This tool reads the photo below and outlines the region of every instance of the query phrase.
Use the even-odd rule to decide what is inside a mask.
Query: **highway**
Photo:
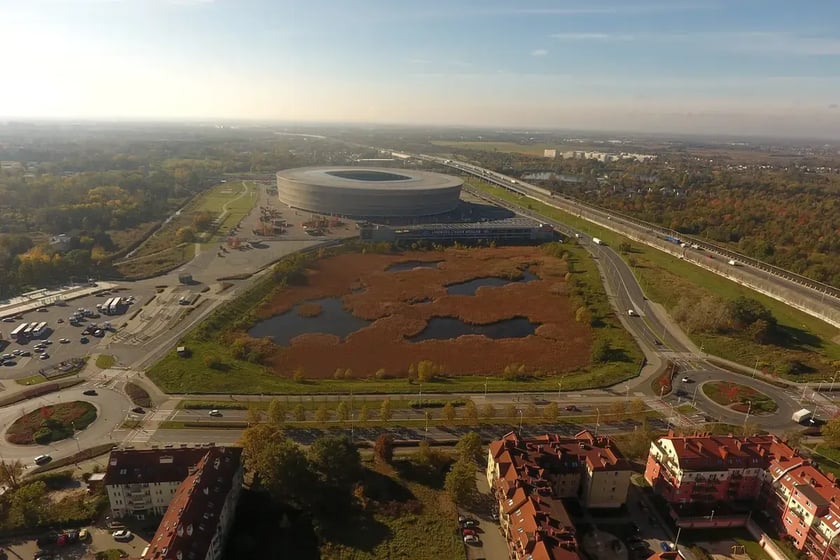
[[[622,323],[639,343],[649,364],[644,375],[611,388],[569,392],[498,394],[424,395],[428,398],[471,398],[479,405],[490,403],[499,408],[510,403],[520,407],[557,402],[565,416],[584,415],[598,419],[590,424],[558,423],[550,429],[563,432],[583,428],[611,432],[634,428],[628,423],[611,423],[606,411],[614,402],[642,398],[647,406],[666,417],[663,428],[672,425],[690,426],[692,422],[703,422],[703,418],[685,418],[674,409],[690,399],[706,417],[736,424],[749,420],[768,430],[780,431],[794,426],[790,418],[793,411],[803,407],[796,392],[779,388],[765,381],[731,373],[711,364],[660,308],[648,300],[630,268],[612,247],[594,243],[589,235],[527,209],[477,191],[472,192],[489,202],[552,225],[570,238],[576,238],[594,257],[602,275],[607,292]],[[240,293],[254,277],[220,295],[211,298],[186,319],[138,344],[102,342],[103,349],[126,357],[127,369],[99,371],[90,367],[81,376],[89,378],[80,386],[0,409],[0,425],[7,426],[21,414],[44,404],[80,398],[84,388],[96,387],[100,396],[84,399],[94,402],[100,411],[99,419],[74,439],[55,443],[47,448],[11,445],[3,439],[0,443],[0,456],[29,462],[37,454],[46,452],[56,457],[71,455],[78,449],[110,441],[136,445],[203,443],[233,443],[239,439],[240,430],[228,430],[210,426],[206,428],[160,429],[161,421],[208,423],[215,420],[239,422],[247,419],[246,411],[222,411],[223,418],[210,418],[206,410],[188,411],[177,408],[178,397],[156,396],[160,408],[143,415],[133,414],[123,388],[125,381],[142,379],[142,369],[172,348],[183,333],[221,303]],[[720,379],[732,380],[754,388],[775,400],[779,408],[777,413],[750,417],[724,408],[709,400],[699,388],[702,383]],[[253,267],[252,257],[232,255],[222,259],[206,251],[180,270],[202,270],[205,277],[218,277],[234,267],[241,273],[245,262]],[[687,375],[696,383],[683,385],[678,381],[672,394],[662,399],[652,393],[650,382],[668,360],[682,368],[678,378]],[[452,435],[452,429],[440,428],[421,430],[394,428],[395,433],[410,437],[445,438]],[[294,241],[285,250],[278,248],[273,254],[300,249],[315,243]],[[380,402],[386,395],[356,395],[356,399]],[[220,396],[212,400],[254,400],[254,396]],[[138,420],[142,426],[133,430],[121,428],[125,420]],[[304,439],[317,431],[291,429]],[[421,412],[405,412],[406,418],[422,419]],[[361,428],[349,428],[361,437],[367,432]],[[144,282],[152,286],[161,282],[159,278]],[[264,255],[260,268],[272,259]],[[405,394],[394,394],[393,399],[407,398]],[[570,405],[577,407],[577,411],[563,410]],[[376,413],[375,405],[370,405],[371,417]],[[498,436],[499,426],[489,437]],[[539,432],[546,427],[533,427]],[[220,271],[207,272],[208,267]]]
[[[698,238],[683,235],[678,232],[639,220],[627,215],[593,206],[565,196],[555,196],[550,191],[475,165],[428,155],[415,155],[418,159],[449,167],[548,205],[564,210],[596,224],[671,254],[757,290],[840,328],[840,289],[748,257]],[[686,242],[684,247],[668,241],[664,237],[678,238]],[[737,266],[728,264],[733,259]]]

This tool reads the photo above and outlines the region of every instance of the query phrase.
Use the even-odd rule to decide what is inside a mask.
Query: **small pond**
[[[478,288],[485,286],[493,286],[498,287],[517,282],[527,282],[539,279],[536,275],[527,270],[522,272],[522,277],[517,280],[513,280],[505,278],[493,277],[487,277],[479,278],[464,282],[453,284],[447,286],[447,293],[451,295],[475,295]]]
[[[387,267],[385,271],[394,272],[412,270],[420,268],[437,268],[439,261],[422,261],[412,260],[392,264]]]
[[[418,342],[426,340],[445,340],[452,339],[465,335],[482,335],[491,339],[520,338],[533,334],[539,325],[531,322],[526,317],[518,317],[483,325],[474,325],[468,324],[456,318],[448,317],[434,317],[429,320],[425,329],[418,334],[408,339],[413,342]]]
[[[314,317],[303,317],[298,314],[298,308],[301,303],[284,313],[259,322],[249,330],[249,335],[254,338],[271,337],[277,345],[288,346],[293,338],[301,334],[316,333],[331,334],[343,339],[350,334],[370,324],[370,322],[359,318],[353,315],[343,307],[342,298],[332,298],[315,299],[305,303],[321,305],[321,313]]]

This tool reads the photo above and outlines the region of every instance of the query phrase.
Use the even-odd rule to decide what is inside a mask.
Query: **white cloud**
[[[533,57],[543,57],[547,55],[548,51],[544,49],[536,49],[532,51],[531,51],[530,55]]]

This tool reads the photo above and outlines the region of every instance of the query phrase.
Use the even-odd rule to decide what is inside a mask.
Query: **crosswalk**
[[[170,419],[174,414],[176,410],[173,406],[156,410],[145,417],[140,426],[129,433],[124,440],[125,444],[141,443],[145,443],[151,440],[161,423]]]

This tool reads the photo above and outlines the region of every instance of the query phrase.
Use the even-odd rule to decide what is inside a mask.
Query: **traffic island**
[[[11,443],[21,445],[48,444],[52,442],[72,437],[75,431],[84,429],[96,419],[97,413],[96,409],[92,404],[82,401],[67,402],[41,407],[16,419],[6,432],[6,439]]]
[[[736,383],[717,381],[702,384],[703,394],[714,402],[737,412],[757,415],[774,413],[778,408],[776,402],[768,396],[750,387]]]

